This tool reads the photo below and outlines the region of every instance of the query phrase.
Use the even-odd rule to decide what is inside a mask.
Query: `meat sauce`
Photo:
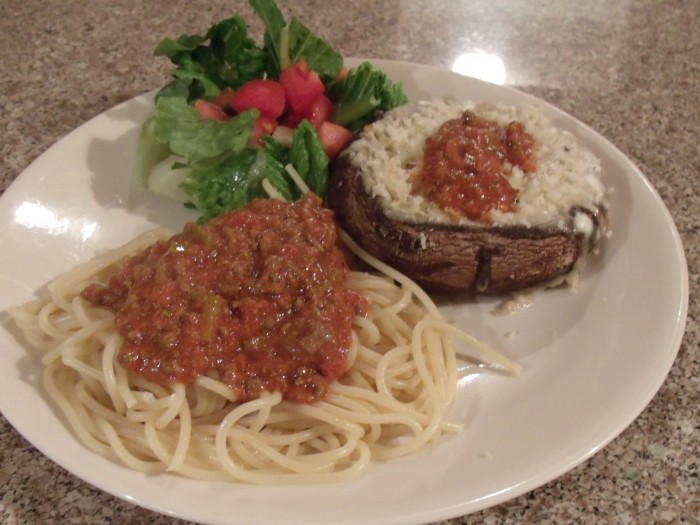
[[[464,217],[474,220],[488,222],[487,214],[492,210],[507,212],[513,211],[518,193],[510,184],[507,178],[513,166],[518,166],[526,173],[534,172],[536,168],[534,153],[536,144],[534,138],[526,132],[522,123],[514,121],[505,126],[477,116],[467,109],[460,117],[446,121],[437,131],[426,139],[423,161],[412,182],[414,191],[421,194],[456,219]]]
[[[212,375],[230,387],[239,400],[252,400],[267,392],[280,391],[285,399],[295,402],[308,403],[324,398],[330,384],[346,371],[353,318],[366,313],[366,298],[344,284],[348,269],[346,258],[338,243],[338,231],[331,211],[323,208],[318,197],[310,195],[292,204],[270,199],[254,201],[246,208],[221,215],[204,225],[191,223],[169,240],[156,243],[141,253],[128,259],[107,285],[93,284],[84,289],[83,296],[90,302],[116,311],[116,328],[125,340],[117,358],[124,367],[160,384],[176,382],[192,385],[200,375]]]

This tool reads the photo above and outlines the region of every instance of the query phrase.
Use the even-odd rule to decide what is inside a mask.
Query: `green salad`
[[[240,15],[216,23],[202,35],[182,35],[176,39],[166,38],[156,47],[155,55],[168,58],[174,65],[171,82],[156,93],[154,114],[143,124],[135,169],[137,182],[154,193],[178,200],[198,210],[202,221],[229,210],[241,207],[253,199],[274,195],[290,200],[301,197],[300,182],[323,198],[328,184],[330,162],[355,133],[380,113],[407,102],[401,84],[393,82],[369,61],[347,70],[342,55],[295,18],[287,22],[274,0],[250,0],[250,5],[266,27],[261,45],[249,36],[247,23]]]

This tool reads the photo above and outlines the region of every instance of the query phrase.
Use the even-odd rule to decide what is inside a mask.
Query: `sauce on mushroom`
[[[535,154],[536,141],[525,129],[521,122],[514,121],[505,126],[478,116],[468,109],[460,117],[446,121],[438,130],[426,139],[423,161],[413,178],[413,190],[427,198],[457,220],[463,217],[473,220],[488,222],[487,214],[492,210],[507,212],[514,210],[517,193],[508,180],[512,167],[517,166],[527,173],[536,171]]]

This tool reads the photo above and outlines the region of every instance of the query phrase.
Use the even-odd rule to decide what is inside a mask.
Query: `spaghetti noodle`
[[[351,271],[346,284],[366,297],[369,305],[366,315],[354,318],[345,374],[331,384],[324,398],[313,403],[297,403],[284,399],[280,392],[269,392],[249,401],[238,401],[231,388],[212,375],[200,375],[193,384],[160,384],[122,366],[117,358],[124,339],[115,328],[115,311],[93,305],[80,294],[91,283],[108,281],[123,260],[172,235],[156,229],[115,250],[100,255],[56,279],[48,287],[48,296],[9,311],[32,345],[44,351],[42,383],[51,399],[56,403],[81,441],[90,449],[145,473],[172,472],[195,479],[239,481],[249,483],[322,483],[357,477],[370,463],[411,454],[445,434],[459,431],[460,425],[446,421],[446,414],[457,388],[457,365],[451,337],[458,336],[478,346],[477,342],[444,321],[431,299],[413,282],[361,250],[344,234],[340,236],[350,250],[375,269],[372,273]],[[518,365],[480,345],[481,358],[518,373]]]

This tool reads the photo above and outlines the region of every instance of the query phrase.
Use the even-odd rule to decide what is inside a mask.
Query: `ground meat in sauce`
[[[459,118],[448,120],[433,134],[426,139],[423,162],[413,177],[413,190],[427,198],[456,219],[465,218],[488,222],[487,214],[492,210],[513,211],[518,193],[510,184],[507,178],[513,166],[518,166],[526,173],[534,172],[536,168],[534,156],[535,139],[526,132],[522,123],[514,121],[504,127],[496,122],[479,117],[467,109]]]
[[[104,306],[116,311],[116,327],[125,340],[117,358],[124,367],[160,384],[178,382],[190,385],[201,375],[212,374],[230,387],[240,400],[255,399],[265,392],[280,391],[286,400],[308,403],[324,398],[330,384],[346,371],[353,318],[365,313],[366,301],[362,295],[346,286],[347,265],[344,253],[338,246],[338,230],[331,211],[322,207],[320,198],[309,194],[298,202],[288,203],[270,199],[255,201],[245,208],[222,215],[205,224],[187,223],[183,232],[156,244],[126,261],[107,285],[90,285],[82,294],[92,304]]]

